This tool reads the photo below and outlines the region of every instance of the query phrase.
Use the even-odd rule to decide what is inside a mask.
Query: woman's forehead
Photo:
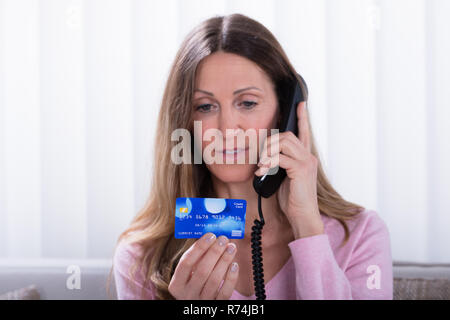
[[[218,86],[233,86],[232,91],[249,86],[254,86],[263,89],[269,85],[270,85],[270,80],[257,64],[246,58],[235,54],[225,53],[214,53],[203,60],[198,67],[196,74],[196,89],[211,91],[206,88],[213,85]]]

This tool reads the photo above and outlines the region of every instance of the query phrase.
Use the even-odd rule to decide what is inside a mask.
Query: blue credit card
[[[176,199],[175,218],[175,238],[181,239],[184,238],[199,238],[206,233],[211,232],[218,236],[223,235],[230,239],[242,239],[244,236],[245,228],[246,200],[236,199],[208,198],[190,198],[185,197]]]

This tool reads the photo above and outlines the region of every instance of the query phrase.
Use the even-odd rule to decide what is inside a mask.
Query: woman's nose
[[[239,119],[235,116],[231,110],[223,110],[220,115],[219,120],[219,129],[222,133],[223,137],[225,138],[228,136],[232,137],[235,135],[235,131],[240,128],[242,128],[240,126]]]
[[[234,116],[232,112],[228,111],[223,113],[222,114],[219,121],[219,128],[222,134],[223,140],[223,149],[239,147],[239,136],[243,130],[242,127],[242,123],[240,123],[240,119],[235,114]]]

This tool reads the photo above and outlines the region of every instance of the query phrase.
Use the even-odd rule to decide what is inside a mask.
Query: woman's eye
[[[257,103],[252,101],[244,101],[240,104],[243,104],[245,109],[252,109],[255,105],[256,107]]]
[[[205,112],[210,112],[211,110],[212,105],[210,104],[205,104],[198,106],[196,109],[196,111]]]

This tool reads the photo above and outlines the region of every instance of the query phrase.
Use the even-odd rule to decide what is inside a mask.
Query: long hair
[[[219,51],[236,54],[253,61],[267,74],[274,84],[279,102],[283,103],[282,90],[294,76],[302,84],[299,77],[282,48],[271,32],[258,22],[242,14],[232,14],[227,16],[216,16],[204,21],[192,30],[183,41],[170,70],[160,107],[156,132],[152,183],[150,193],[144,206],[136,215],[127,229],[120,235],[117,244],[124,239],[139,246],[143,253],[129,271],[132,279],[137,267],[144,267],[145,280],[143,286],[147,285],[151,282],[155,289],[156,299],[174,299],[167,289],[176,266],[183,253],[194,243],[195,239],[174,239],[175,203],[177,197],[215,197],[210,173],[205,164],[174,164],[171,160],[171,152],[175,142],[171,142],[171,134],[175,129],[184,128],[192,132],[192,102],[197,66],[205,57]],[[349,239],[349,230],[345,222],[360,213],[364,208],[356,204],[344,200],[331,185],[323,170],[313,137],[311,128],[311,152],[319,161],[317,177],[317,198],[320,213],[338,220],[344,229],[345,235],[342,245]],[[305,98],[307,99],[307,89],[302,85]]]

